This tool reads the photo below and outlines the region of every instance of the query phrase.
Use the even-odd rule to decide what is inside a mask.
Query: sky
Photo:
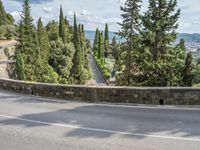
[[[59,8],[62,4],[64,14],[72,24],[73,18],[74,11],[77,15],[77,19],[79,23],[84,23],[86,30],[94,30],[98,27],[100,30],[104,30],[105,23],[108,23],[110,31],[118,31],[120,28],[117,22],[121,22],[121,15],[120,6],[124,5],[125,0],[30,0],[32,12],[31,13],[36,22],[40,16],[45,24],[51,19],[57,20],[59,15]],[[179,25],[178,32],[183,33],[200,33],[200,0],[178,0],[178,7],[176,8],[181,8],[181,15],[179,21]],[[16,21],[18,21],[20,17],[20,14],[22,10],[22,0],[2,0],[3,3],[6,10],[13,15]],[[148,0],[143,0],[142,8],[142,12],[145,12],[148,6]]]

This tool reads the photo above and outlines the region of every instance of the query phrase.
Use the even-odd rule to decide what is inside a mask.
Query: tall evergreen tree
[[[71,28],[69,21],[68,22],[66,15],[64,21],[65,19],[64,23],[65,21],[65,32],[66,38],[66,42],[69,43],[71,42],[72,31],[71,30],[70,32]]]
[[[87,49],[86,41],[85,34],[84,26],[82,23],[81,27],[80,32],[81,30],[80,36],[81,34],[81,41],[82,45],[81,48],[82,46],[83,56],[84,62],[84,66],[86,69],[90,69],[89,68],[88,53],[89,49]]]
[[[73,33],[73,44],[74,42],[75,49],[80,49],[80,45],[79,34],[78,27],[77,23],[76,14],[74,14],[74,20]]]
[[[106,24],[105,27],[105,31],[104,36],[105,34],[104,43],[104,47],[106,55],[107,58],[110,54],[109,40],[109,35],[108,24]]]
[[[46,62],[48,62],[50,50],[50,45],[48,37],[46,30],[43,26],[43,24],[41,18],[39,18],[38,23],[37,30],[38,38],[40,49],[40,55],[42,59]]]
[[[73,37],[73,41],[75,49],[75,54],[73,60],[73,66],[71,72],[72,75],[75,81],[75,83],[76,83],[80,84],[84,82],[83,77],[84,76],[83,69],[84,69],[83,64],[83,59],[82,55],[83,56],[81,48],[80,39],[80,35],[78,25],[77,26],[76,14],[74,14],[74,20]]]
[[[177,60],[180,58],[176,57],[174,51],[178,50],[173,48],[170,44],[176,40],[176,29],[179,27],[177,22],[180,15],[180,8],[176,12],[177,0],[149,0],[149,7],[147,11],[142,18],[142,22],[144,27],[143,33],[142,31],[144,49],[148,50],[149,57],[148,55],[148,60],[143,60],[143,62],[149,62],[146,69],[142,71],[146,76],[146,86],[164,86],[177,85],[178,83],[179,73],[177,73],[180,68],[176,66],[182,66],[182,62]],[[174,62],[176,59],[176,65]],[[172,66],[174,67],[172,70]]]
[[[60,6],[60,10],[59,25],[59,35],[61,39],[62,37],[63,42],[66,43],[67,42],[66,31],[65,19],[63,13],[62,6]]]
[[[100,61],[102,66],[104,66],[105,61],[104,52],[104,46],[103,37],[103,33],[101,33],[103,32],[99,33],[99,38],[98,43],[99,41],[98,46],[98,58]]]
[[[178,9],[175,13],[175,11],[177,4],[177,0],[149,0],[149,8],[147,12],[145,14],[143,18],[144,34],[144,42],[146,46],[150,49],[150,51],[153,55],[152,61],[157,61],[166,54],[168,49],[168,45],[176,40],[176,29],[178,28],[178,24],[177,21],[180,15],[180,9]]]
[[[23,8],[21,19],[19,26],[18,37],[18,42],[17,49],[18,49],[17,53],[21,54],[23,60],[25,65],[25,75],[27,79],[28,80],[32,81],[36,81],[39,74],[36,70],[37,70],[38,59],[40,55],[40,50],[38,41],[37,34],[34,27],[33,22],[33,18],[31,17],[30,10],[29,0],[24,0],[24,3],[22,4]],[[17,59],[21,57],[16,57]],[[15,61],[18,62],[18,60]]]
[[[119,80],[123,81],[123,83],[121,84],[125,85],[130,86],[128,85],[133,85],[132,77],[135,73],[135,67],[136,69],[135,62],[135,52],[138,51],[139,47],[139,38],[138,34],[140,30],[140,14],[139,14],[142,0],[127,0],[124,7],[120,7],[123,12],[123,14],[121,15],[123,19],[123,22],[119,25],[121,26],[121,30],[119,33],[119,34],[121,37],[126,39],[126,40],[122,45],[122,49],[121,49],[125,56],[123,64],[125,67],[121,75],[120,76]]]
[[[99,41],[98,43],[99,39],[99,31],[97,27],[95,34],[93,45],[93,53],[96,58],[98,55],[98,47]]]
[[[192,58],[192,54],[190,51],[187,55],[185,62],[185,64],[183,72],[183,86],[192,86],[193,78],[192,70],[193,70]]]
[[[17,79],[22,80],[26,80],[25,70],[25,66],[24,62],[23,57],[20,53],[17,53],[16,56],[16,71]]]
[[[59,37],[59,29],[58,31],[59,26],[58,23],[53,20],[54,21],[50,21],[47,25],[46,28],[48,35],[49,41],[57,41]]]

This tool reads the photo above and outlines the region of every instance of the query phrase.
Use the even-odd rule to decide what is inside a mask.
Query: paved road
[[[0,49],[5,49],[3,48],[15,46],[17,42],[15,40],[11,40],[11,41],[0,42]]]
[[[34,97],[12,93],[0,89],[0,145],[2,150],[200,150],[200,109],[188,109],[156,107],[154,108],[142,106],[137,107],[135,106],[118,106],[72,102],[69,101],[63,102],[59,100]]]
[[[15,61],[9,60],[5,60],[1,61],[0,59],[0,65],[3,64],[11,64],[15,63]]]
[[[97,67],[92,55],[90,53],[89,56],[89,60],[93,75],[93,79],[95,80],[97,85],[107,85],[106,82],[102,76],[101,72],[99,71],[98,67]]]

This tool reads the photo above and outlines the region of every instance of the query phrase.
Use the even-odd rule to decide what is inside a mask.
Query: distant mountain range
[[[95,31],[86,31],[85,34],[86,34],[86,38],[90,40],[91,41],[95,40],[94,39],[95,33]],[[110,42],[112,40],[115,35],[116,39],[116,40],[120,41],[122,39],[113,32],[109,32],[109,36]]]
[[[184,39],[188,44],[188,42],[191,43],[200,43],[200,34],[196,33],[192,34],[185,33],[182,33],[178,34],[177,40]]]
[[[177,40],[178,42],[180,39],[184,39],[186,42],[187,43],[200,43],[200,34],[196,33],[192,34],[184,33],[180,33],[179,35],[178,33]],[[92,41],[94,40],[95,32],[96,31],[86,31],[86,38]],[[122,39],[113,32],[109,32],[109,37],[111,41],[113,37],[116,36],[116,40],[120,41]]]

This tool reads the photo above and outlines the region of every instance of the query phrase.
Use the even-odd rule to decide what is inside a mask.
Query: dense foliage
[[[121,70],[122,73],[117,76],[117,85],[140,86],[191,86],[193,78],[192,73],[192,61],[191,52],[186,56],[186,50],[183,39],[176,47],[171,44],[175,42],[177,36],[176,29],[179,27],[177,22],[180,15],[180,9],[176,9],[177,4],[177,0],[149,0],[149,5],[148,10],[143,14],[145,15],[140,14],[140,8],[142,4],[142,0],[127,0],[124,7],[120,8],[123,12],[122,16],[123,20],[121,24],[121,30],[118,34],[123,38],[125,38],[125,42],[122,43],[120,52],[121,52],[122,65]]]
[[[23,11],[21,16],[21,20],[19,24],[18,31],[18,37],[17,39],[18,43],[16,47],[16,68],[17,78],[21,80],[37,81],[42,82],[62,83],[64,84],[71,83],[84,84],[86,80],[91,78],[87,54],[88,50],[86,44],[86,42],[83,25],[77,25],[76,18],[74,16],[74,24],[73,28],[72,28],[64,15],[61,6],[60,9],[60,14],[59,23],[51,20],[44,28],[41,17],[38,21],[37,27],[34,26],[29,3],[29,0],[24,0],[23,7]]]
[[[14,20],[11,14],[7,13],[4,8],[1,0],[0,1],[0,39],[12,39],[16,34],[16,32],[14,24]]]

